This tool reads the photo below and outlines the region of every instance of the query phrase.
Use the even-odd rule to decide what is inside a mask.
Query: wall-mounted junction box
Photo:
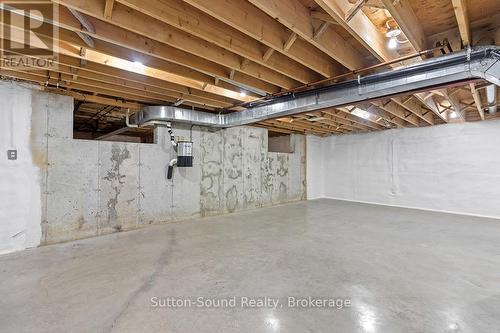
[[[17,160],[17,150],[7,150],[7,154],[8,160]]]

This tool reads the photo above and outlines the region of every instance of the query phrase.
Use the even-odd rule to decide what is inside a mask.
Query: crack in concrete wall
[[[125,160],[130,158],[130,152],[125,145],[122,150],[118,144],[112,144],[111,155],[110,160],[112,163],[111,169],[107,171],[106,176],[103,177],[103,179],[107,180],[114,192],[113,196],[109,198],[107,202],[108,211],[107,222],[109,226],[113,221],[117,220],[118,216],[116,209],[116,205],[118,204],[118,199],[121,190],[125,181],[126,176],[120,172],[120,167]],[[121,229],[119,225],[113,227],[118,231]],[[128,204],[130,201],[135,199],[132,199],[127,201]]]

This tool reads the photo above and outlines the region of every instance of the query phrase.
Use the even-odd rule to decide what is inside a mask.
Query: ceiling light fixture
[[[386,37],[389,38],[388,44],[388,48],[391,49],[396,49],[398,45],[398,43],[404,43],[407,41],[401,41],[398,39],[401,34],[402,36],[402,31],[395,21],[395,20],[391,18],[391,19],[387,20],[386,23],[387,30],[385,34]]]
[[[385,35],[387,38],[391,38],[396,37],[400,35],[402,31],[401,30],[397,24],[393,19],[389,19],[386,23],[387,30]]]
[[[389,40],[388,44],[388,48],[391,49],[396,49],[398,44],[397,38],[395,37],[391,37]]]
[[[241,92],[240,93],[240,97],[242,97],[242,98],[247,96],[245,92],[243,91]]]
[[[399,36],[401,34],[401,30],[398,28],[389,28],[389,30],[385,33],[386,37],[391,38]]]
[[[454,111],[453,111],[451,112],[450,113],[450,118],[454,119],[458,118],[458,114]]]

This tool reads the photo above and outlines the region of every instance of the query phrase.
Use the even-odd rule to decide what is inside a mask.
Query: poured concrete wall
[[[323,197],[458,213],[500,218],[500,120],[487,121],[459,124],[452,124],[421,128],[392,130],[374,133],[308,139],[308,197]]]
[[[174,135],[193,138],[194,164],[192,168],[175,168],[173,180],[166,180],[168,162],[175,156],[165,128],[156,128],[156,144],[149,144],[78,140],[72,139],[73,98],[23,88],[24,94],[18,97],[25,102],[26,121],[15,125],[15,129],[28,127],[23,148],[28,160],[22,162],[30,172],[30,187],[22,186],[23,191],[31,193],[36,198],[34,208],[38,214],[31,215],[28,228],[23,226],[28,223],[24,217],[20,216],[16,225],[6,230],[5,239],[0,238],[0,246],[5,245],[4,251],[94,236],[192,217],[214,215],[305,199],[305,137],[300,135],[292,136],[295,154],[267,153],[268,142],[266,129],[250,127],[240,127],[214,131],[204,128],[174,127]],[[33,229],[39,233],[34,242],[20,244],[14,248],[8,244],[7,239],[21,230]],[[0,84],[0,91],[5,91],[5,84]],[[26,193],[20,192],[17,197],[26,197]],[[15,170],[11,170],[12,175],[17,175]],[[9,189],[15,188],[12,182]]]

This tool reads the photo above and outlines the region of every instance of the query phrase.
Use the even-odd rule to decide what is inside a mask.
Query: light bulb
[[[398,43],[397,44],[397,40],[396,37],[393,37],[389,39],[388,46],[390,49],[394,49],[396,48]]]

